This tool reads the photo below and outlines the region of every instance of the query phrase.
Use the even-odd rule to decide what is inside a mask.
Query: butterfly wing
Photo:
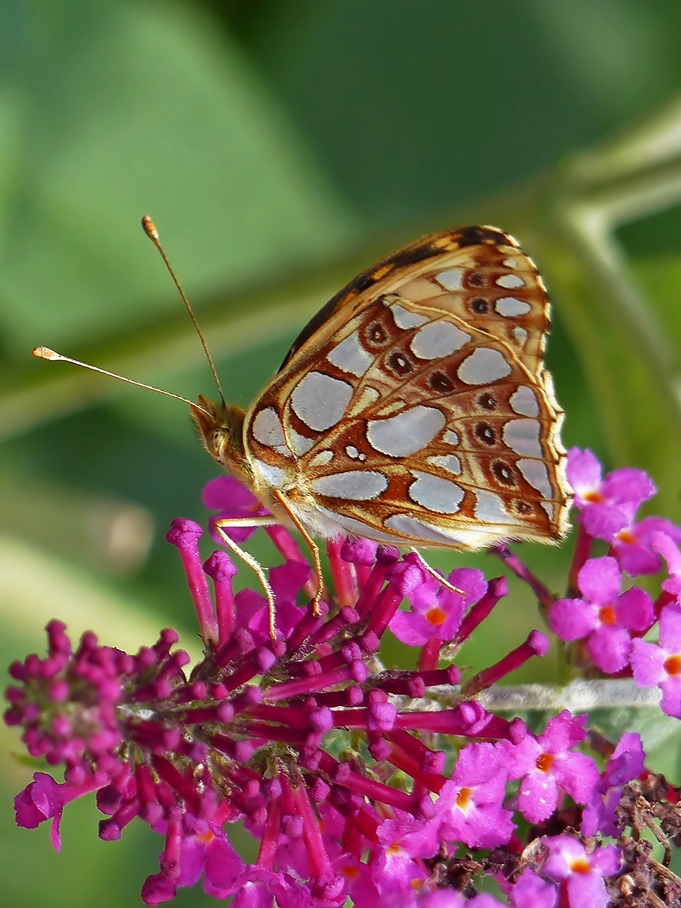
[[[328,535],[341,529],[383,541],[473,549],[511,538],[551,541],[565,534],[569,501],[560,436],[562,419],[542,357],[550,321],[547,294],[534,265],[512,238],[492,228],[474,227],[444,232],[403,248],[359,276],[327,304],[300,334],[278,374],[246,415],[244,444],[260,482],[278,487],[297,517],[314,534]]]
[[[539,369],[550,324],[550,310],[545,287],[534,263],[520,248],[515,238],[492,227],[468,226],[425,237],[387,256],[359,275],[329,301],[305,326],[290,349],[280,369],[284,370],[292,360],[315,352],[322,336],[332,336],[350,317],[383,294],[394,293],[414,302],[437,298],[439,303],[471,325],[491,332],[514,347],[520,347],[525,356],[535,361],[529,366]]]

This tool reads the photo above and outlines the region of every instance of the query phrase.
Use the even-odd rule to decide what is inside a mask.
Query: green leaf
[[[56,345],[100,337],[124,322],[129,332],[178,304],[168,278],[137,225],[141,214],[153,214],[174,265],[194,297],[220,285],[222,289],[313,262],[349,239],[352,220],[312,156],[256,74],[247,56],[206,16],[189,6],[73,0],[54,6],[42,0],[25,23],[10,21],[3,42],[17,47],[0,105],[0,125],[5,126],[5,173],[0,212],[3,300],[0,321],[14,351],[41,342]]]

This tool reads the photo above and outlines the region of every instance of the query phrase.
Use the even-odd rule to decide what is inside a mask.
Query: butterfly
[[[490,226],[467,226],[428,236],[387,256],[357,276],[312,318],[292,345],[276,375],[247,410],[201,397],[187,402],[205,448],[215,461],[247,486],[270,514],[214,522],[224,542],[255,570],[267,594],[272,638],[276,633],[274,596],[261,565],[230,538],[228,528],[281,523],[298,530],[312,553],[318,586],[312,607],[317,611],[322,591],[322,568],[316,539],[350,534],[389,544],[474,551],[510,541],[558,542],[567,532],[571,492],[565,476],[566,454],[559,437],[563,419],[543,357],[550,324],[548,295],[536,267],[514,238]],[[198,330],[194,315],[162,249],[152,220],[145,216],[141,224],[158,249]],[[39,346],[33,355],[89,366]],[[216,384],[220,387],[208,349],[199,331]]]
[[[217,462],[246,484],[277,521],[297,528],[312,551],[321,589],[321,569],[316,539],[352,534],[397,545],[477,550],[510,540],[556,542],[566,534],[571,493],[565,475],[566,456],[559,437],[563,417],[542,359],[550,323],[547,293],[535,265],[512,237],[492,227],[471,225],[428,236],[389,255],[355,278],[325,305],[301,331],[277,373],[247,411],[200,397],[192,412],[205,448]]]

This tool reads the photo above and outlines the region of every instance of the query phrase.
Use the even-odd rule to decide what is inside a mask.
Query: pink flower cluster
[[[655,494],[655,487],[644,472],[630,468],[615,470],[603,479],[600,465],[591,452],[572,449],[568,463],[568,479],[575,492],[575,505],[579,510],[579,537],[571,575],[576,595],[553,602],[548,609],[548,625],[560,639],[575,643],[572,653],[575,663],[588,670],[590,663],[604,675],[633,678],[639,687],[658,686],[662,693],[661,709],[668,715],[681,718],[681,553],[678,548],[681,537],[681,529],[662,517],[647,517],[636,522],[636,513],[641,504]],[[667,563],[670,577],[662,581],[660,593],[654,603],[644,589],[629,584],[627,578],[657,573],[660,569],[660,554]],[[590,557],[595,540],[602,540],[609,544],[609,553],[603,557]],[[659,640],[655,643],[642,639],[657,624]]]
[[[459,592],[440,585],[418,556],[358,539],[335,540],[327,547],[335,594],[324,593],[320,616],[309,607],[316,580],[293,539],[281,526],[266,528],[284,560],[268,574],[276,599],[277,636],[270,638],[267,602],[257,589],[232,590],[236,568],[223,550],[201,561],[197,523],[176,519],[167,537],[181,555],[204,644],[204,657],[191,668],[173,630],[163,631],[157,643],[132,655],[101,645],[88,633],[74,650],[61,622],[48,625],[48,654],[12,664],[6,723],[21,727],[28,754],[65,769],[62,783],[41,771],[15,800],[17,823],[29,829],[51,819],[53,847],[60,848],[59,822],[66,803],[95,791],[101,813],[100,838],[113,841],[137,817],[166,839],[157,871],[142,884],[143,902],[158,905],[199,882],[213,898],[233,898],[234,908],[336,908],[347,903],[372,908],[488,908],[506,903],[521,908],[605,908],[636,888],[651,865],[639,834],[650,813],[673,843],[678,793],[646,769],[640,737],[626,732],[615,747],[590,728],[587,716],[561,711],[540,730],[483,709],[478,696],[530,659],[544,656],[550,644],[537,629],[494,664],[462,672],[455,662],[459,650],[508,592],[505,577],[486,581],[480,570],[456,569],[447,579]],[[570,451],[569,474],[580,513],[570,597],[558,600],[503,546],[496,552],[536,593],[552,631],[571,644],[570,656],[589,676],[632,675],[637,684],[662,687],[664,712],[680,716],[681,634],[681,530],[656,517],[634,523],[635,510],[655,489],[638,470],[619,470],[603,479],[593,454]],[[223,477],[210,483],[203,496],[208,507],[235,517],[258,512],[259,505],[234,479]],[[389,632],[415,651],[412,670],[386,669],[380,660],[382,639]],[[660,554],[670,569],[656,602],[623,578],[660,570]],[[260,845],[255,863],[247,863],[230,844],[229,825],[239,821]],[[611,551],[603,558],[590,558],[594,539],[605,539]],[[474,879],[495,880],[498,895],[479,894]],[[665,893],[681,899],[681,890],[666,871]],[[658,621],[659,644],[642,640]]]

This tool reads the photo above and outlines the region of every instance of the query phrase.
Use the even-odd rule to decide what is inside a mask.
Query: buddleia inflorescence
[[[236,569],[224,551],[214,552],[202,566],[198,548],[201,527],[178,519],[167,536],[182,555],[206,653],[193,667],[171,630],[133,656],[101,645],[87,633],[74,651],[60,622],[48,626],[49,654],[13,664],[7,723],[21,726],[29,754],[65,768],[63,783],[40,771],[16,800],[17,823],[28,828],[52,819],[54,846],[59,847],[59,822],[65,803],[96,790],[102,839],[117,839],[136,817],[166,837],[159,872],[147,878],[141,893],[146,904],[157,904],[202,880],[206,893],[245,906],[340,906],[344,904],[490,908],[503,902],[521,908],[636,906],[679,904],[681,883],[640,833],[653,827],[668,856],[679,843],[679,792],[648,767],[640,736],[625,729],[617,743],[608,741],[585,716],[562,709],[539,728],[493,710],[495,686],[528,659],[544,657],[550,641],[537,629],[493,665],[459,668],[459,647],[479,630],[508,591],[504,576],[487,580],[479,569],[457,568],[448,579],[460,592],[441,586],[416,555],[365,540],[333,541],[328,547],[335,594],[326,594],[316,615],[307,589],[315,575],[286,529],[266,527],[284,560],[268,574],[276,599],[277,637],[270,637],[268,601],[254,589],[231,590]],[[573,450],[566,475],[577,493],[579,534],[565,599],[556,599],[505,546],[497,550],[504,563],[528,583],[548,623],[569,645],[569,658],[591,678],[612,676],[663,690],[662,710],[681,718],[681,529],[660,518],[636,519],[635,511],[655,489],[641,471],[619,470],[603,478],[593,454]],[[209,483],[204,498],[217,519],[235,517],[258,506],[250,491],[224,476]],[[390,632],[415,651],[412,671],[382,666],[381,643]],[[259,843],[258,859],[248,864],[230,842],[230,827],[239,821]],[[667,563],[656,600],[624,578],[657,572]],[[483,879],[497,881],[498,896],[476,894]],[[610,545],[607,557],[591,557],[598,537]],[[564,618],[570,608],[578,615],[578,634]],[[659,626],[658,644],[642,637]]]

